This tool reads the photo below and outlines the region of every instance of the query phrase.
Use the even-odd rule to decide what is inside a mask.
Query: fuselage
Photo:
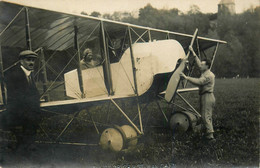
[[[135,64],[136,74],[136,80],[138,95],[142,95],[152,88],[159,88],[153,85],[165,85],[164,83],[168,81],[167,74],[173,72],[176,67],[178,60],[185,57],[185,53],[180,43],[175,40],[159,40],[161,41],[156,41],[144,43],[137,43],[133,44],[133,55]],[[114,96],[123,96],[130,97],[135,95],[134,88],[134,79],[133,66],[131,60],[131,55],[129,47],[124,53],[121,58],[119,62],[110,64],[113,90]],[[103,66],[101,65],[96,67],[82,70],[83,86],[86,99],[91,98],[108,96],[107,88],[104,79]],[[67,96],[74,98],[80,98],[80,90],[78,76],[76,69],[65,74],[65,84],[66,92]]]

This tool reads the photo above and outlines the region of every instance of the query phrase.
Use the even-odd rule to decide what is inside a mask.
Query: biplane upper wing
[[[40,47],[50,50],[64,50],[74,46],[73,36],[74,26],[79,26],[79,43],[83,43],[85,39],[98,25],[102,21],[109,35],[119,39],[124,37],[125,29],[130,26],[131,28],[135,29],[136,34],[140,35],[149,30],[152,40],[158,40],[167,38],[171,38],[175,39],[181,43],[185,50],[189,44],[192,35],[157,29],[141,26],[99,18],[83,15],[66,13],[62,13],[58,11],[53,11],[31,7],[26,7],[29,8],[30,29],[30,35],[32,44],[32,48],[36,49]],[[8,3],[8,1],[0,1],[0,8],[1,13],[0,20],[0,33],[2,46],[26,48],[26,43],[24,39],[26,38],[25,27],[25,17],[24,13],[25,7],[22,5]],[[198,36],[199,44],[201,50],[204,50],[215,45],[218,43],[226,43],[225,41],[217,40]],[[145,41],[149,41],[148,36],[145,35],[141,37]],[[13,26],[9,28],[11,24]]]

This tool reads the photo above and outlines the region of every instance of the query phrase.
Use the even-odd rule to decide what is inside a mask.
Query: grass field
[[[199,134],[192,133],[188,133],[180,137],[173,138],[171,130],[167,129],[167,124],[164,120],[153,102],[147,109],[152,114],[147,123],[148,113],[144,113],[143,116],[146,133],[139,141],[137,148],[130,152],[113,153],[101,150],[99,147],[88,147],[53,145],[43,145],[39,147],[38,155],[34,156],[32,163],[36,165],[57,167],[61,166],[68,167],[82,167],[90,165],[95,166],[132,166],[141,167],[145,165],[165,167],[173,167],[171,166],[183,167],[258,167],[259,163],[259,116],[260,94],[260,79],[217,79],[215,89],[216,105],[213,116],[213,120],[217,142],[213,145],[208,145],[204,143]],[[89,133],[85,134],[88,129],[81,121],[75,121],[71,126],[71,131],[68,131],[69,136],[76,137],[75,133],[84,134],[83,139],[92,137]],[[89,110],[94,114],[94,119],[98,121],[105,113],[101,110],[108,107],[99,106]],[[196,92],[183,95],[198,109],[198,96]],[[113,122],[122,124],[127,121],[121,119],[120,115],[111,115],[110,118]],[[24,164],[24,159],[17,159],[17,155],[7,155],[7,166],[15,157],[16,163],[23,162]],[[54,124],[62,122],[58,117],[54,117],[48,122]],[[171,109],[161,102],[164,110],[168,110],[167,115],[169,115]],[[166,127],[154,128],[148,126],[160,124]],[[134,110],[126,105],[129,111]],[[177,98],[176,103],[182,103]],[[86,117],[84,113],[80,117]],[[57,127],[54,129],[62,129]]]
[[[239,166],[243,167],[250,166],[258,166],[259,162],[259,115],[260,93],[260,79],[219,79],[216,81],[215,94],[216,100],[216,105],[213,116],[213,120],[215,129],[215,134],[217,141],[215,145],[207,147],[201,143],[199,137],[189,137],[187,143],[181,142],[179,146],[175,146],[174,154],[176,162],[180,164],[184,163],[191,164],[204,165],[209,168],[211,165],[220,166]]]

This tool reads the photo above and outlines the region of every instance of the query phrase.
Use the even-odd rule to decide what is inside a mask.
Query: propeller
[[[183,58],[179,66],[176,70],[172,75],[168,83],[166,90],[165,99],[167,102],[171,102],[178,87],[180,80],[180,74],[182,73],[186,66],[186,62],[188,61],[188,57],[189,57],[191,51],[189,50],[185,57],[186,58]],[[198,30],[197,28],[194,33],[191,41],[190,46],[192,46],[197,36]]]

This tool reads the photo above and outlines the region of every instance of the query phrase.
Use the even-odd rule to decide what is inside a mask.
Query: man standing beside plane
[[[5,80],[7,91],[7,112],[4,116],[4,120],[3,120],[5,128],[10,130],[16,135],[17,143],[17,149],[27,150],[31,148],[31,146],[34,142],[36,132],[40,118],[40,97],[33,78],[33,72],[35,61],[37,57],[36,53],[30,50],[24,50],[19,55],[19,62],[21,63],[16,65],[10,69],[5,73]]]
[[[214,131],[212,123],[212,114],[213,108],[215,104],[215,98],[213,93],[214,89],[215,81],[215,76],[210,70],[211,64],[211,60],[207,59],[201,62],[191,46],[189,46],[189,50],[191,51],[195,58],[196,63],[200,69],[201,73],[201,74],[200,78],[195,78],[186,76],[183,72],[181,75],[183,77],[189,81],[193,84],[197,86],[199,86],[200,102],[200,107],[203,123],[206,129],[205,138],[209,141],[214,142],[215,140],[213,135]]]

